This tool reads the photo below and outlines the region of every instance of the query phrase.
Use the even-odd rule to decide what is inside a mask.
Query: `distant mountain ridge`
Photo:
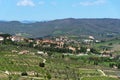
[[[119,35],[120,33],[120,19],[111,19],[107,18],[97,19],[80,19],[69,18],[65,19],[61,19],[49,21],[36,22],[32,23],[28,22],[23,23],[19,21],[0,21],[0,32],[13,34],[20,33],[24,33],[32,35],[30,36],[33,37],[40,37],[50,35],[60,35],[64,34],[71,35],[93,35],[98,37],[103,36],[109,34]]]

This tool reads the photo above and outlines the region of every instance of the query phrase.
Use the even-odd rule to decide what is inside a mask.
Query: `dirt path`
[[[102,73],[103,76],[107,76],[106,75],[102,70],[98,69],[98,71]]]

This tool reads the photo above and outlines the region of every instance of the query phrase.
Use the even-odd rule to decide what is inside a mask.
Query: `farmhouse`
[[[63,47],[64,43],[65,42],[57,42],[58,47],[61,48]]]
[[[19,51],[15,50],[10,51],[13,53],[17,53]]]
[[[87,39],[83,40],[84,43],[88,43],[93,42],[93,40]]]
[[[30,52],[28,50],[24,50],[18,53],[19,54],[28,54]]]
[[[54,43],[52,40],[46,39],[41,42],[43,43]]]
[[[47,53],[42,51],[38,51],[37,54],[43,56],[41,55],[46,56],[49,55]]]
[[[69,50],[75,51],[77,50],[73,47],[69,46],[69,48],[68,46]]]
[[[0,41],[3,41],[4,39],[4,38],[0,36]]]
[[[24,38],[20,36],[12,36],[11,39],[13,41],[18,41],[16,42],[24,41]]]
[[[89,36],[89,40],[90,39],[94,40],[95,38],[93,36]]]
[[[103,57],[110,57],[111,51],[103,51],[102,54]]]

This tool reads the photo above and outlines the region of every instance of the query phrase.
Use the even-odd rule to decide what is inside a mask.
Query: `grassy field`
[[[99,50],[103,50],[103,48],[107,48],[106,49],[114,51],[114,54],[120,54],[120,40],[118,39],[114,39],[112,40],[111,40],[99,43],[94,44],[93,47]]]
[[[1,51],[0,52],[0,80],[30,80],[34,79],[35,80],[81,80],[79,79],[84,80],[118,80],[118,79],[106,77],[103,77],[103,73],[97,70],[103,68],[100,66],[96,66],[92,64],[94,63],[89,63],[89,61],[87,61],[88,57],[91,57],[91,55],[85,56],[81,56],[81,57],[73,55],[69,56],[69,55],[62,57],[64,56],[60,53],[53,53],[53,55],[51,56],[43,56],[32,54],[30,53],[32,52],[36,53],[36,50],[29,48],[17,48],[17,46],[13,46],[9,45],[10,46],[2,45],[0,47]],[[31,51],[27,54],[23,54],[13,53],[10,51],[14,49],[20,51],[25,49]],[[44,58],[46,60],[45,65],[45,67],[41,67],[40,68],[39,63],[43,62]],[[23,76],[20,74],[24,73],[25,72],[29,75],[25,76]]]
[[[93,46],[95,47],[99,47],[98,48],[101,46],[106,46],[116,49],[114,48],[118,48],[115,50],[119,50],[118,47],[119,45],[120,47],[120,40],[118,40],[114,39],[116,40],[104,41],[106,42],[97,43]]]
[[[119,79],[108,77],[84,77],[80,80],[119,80]]]

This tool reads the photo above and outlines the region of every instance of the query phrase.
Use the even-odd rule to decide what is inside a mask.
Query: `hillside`
[[[120,19],[106,19],[108,18],[104,19],[82,19],[66,18],[68,19],[63,19],[48,21],[41,22],[29,23],[24,23],[17,21],[0,21],[0,32],[14,34],[19,33],[23,33],[27,34],[32,37],[41,37],[51,35],[59,35],[63,34],[78,35],[78,36],[83,35],[93,35],[99,38],[101,37],[112,36],[110,35],[115,36],[116,36],[120,34]]]
[[[109,64],[114,63],[119,63],[119,59],[114,62],[113,63],[114,59],[110,59],[107,57],[100,57],[96,55],[84,55],[80,56],[74,55],[66,55],[54,52],[53,51],[51,55],[43,55],[38,54],[36,49],[27,47],[19,47],[15,45],[6,45],[4,44],[0,45],[0,56],[2,56],[0,59],[0,80],[119,80],[119,73],[120,73],[119,69],[117,69],[109,68]],[[29,52],[22,54],[19,53],[25,51],[25,50],[29,51]],[[95,64],[96,60],[97,62],[98,60],[102,60],[97,63],[99,64]],[[113,60],[111,61],[108,60]],[[42,62],[45,61],[44,63]]]

